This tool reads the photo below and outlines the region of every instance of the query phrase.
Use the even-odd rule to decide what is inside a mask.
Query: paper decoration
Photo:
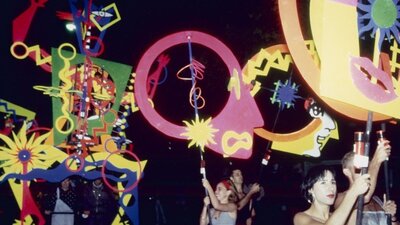
[[[321,108],[317,106],[313,99],[311,103],[308,104],[307,109],[312,119],[309,123],[299,130],[289,133],[278,133],[270,131],[264,128],[256,128],[255,133],[261,137],[272,142],[272,149],[289,153],[300,155],[306,155],[315,157],[319,157],[327,141],[331,138],[338,139],[338,130],[337,123]],[[281,70],[279,71],[289,72],[289,67],[293,62],[286,45],[282,44],[269,47],[261,50],[249,60],[243,70],[244,72],[243,78],[245,83],[253,84],[252,95],[256,96],[261,89],[262,81],[269,77],[271,69]],[[286,96],[282,98],[288,109],[297,96],[293,92],[291,82],[286,82],[286,84],[290,84],[285,90],[281,90],[282,92],[287,91]],[[314,49],[313,41],[306,41],[309,51],[313,56],[313,62],[318,65],[319,61]],[[273,102],[277,99],[276,88],[272,97]],[[276,82],[281,88],[281,82]],[[305,120],[309,120],[309,118],[302,118]],[[282,104],[279,109],[282,110]],[[289,76],[287,73],[283,75]]]
[[[360,55],[360,38],[357,24],[361,16],[357,14],[357,7],[363,7],[350,1],[310,1],[310,19],[314,42],[321,60],[321,67],[315,64],[305,45],[299,21],[297,6],[295,1],[287,0],[279,0],[279,9],[282,23],[285,36],[291,54],[301,74],[313,91],[333,109],[351,118],[359,120],[367,120],[368,111],[374,111],[373,120],[384,120],[392,117],[399,118],[400,101],[398,97],[398,78],[392,77],[391,73],[376,72],[382,70],[383,66],[388,64],[387,58],[380,57],[379,48],[375,45],[374,52],[369,61]],[[398,5],[388,5],[390,10],[398,10]],[[390,61],[392,69],[397,67],[397,61]],[[397,59],[397,49],[392,47],[393,56]],[[378,31],[374,38],[377,43],[380,38]],[[380,80],[383,85],[374,82],[374,78]],[[375,20],[383,17],[381,15],[370,19]],[[367,82],[368,76],[372,76],[373,80]],[[390,26],[399,26],[394,21]],[[377,29],[384,31],[383,27],[377,27]],[[370,96],[382,96],[374,99]],[[378,13],[384,13],[384,9]],[[393,46],[397,46],[396,40]],[[388,34],[385,30],[384,35]]]
[[[230,50],[219,40],[207,34],[195,31],[184,31],[169,35],[161,39],[151,46],[143,55],[137,67],[135,85],[135,96],[140,110],[152,126],[167,135],[175,138],[184,139],[189,138],[194,141],[195,137],[187,137],[188,134],[192,134],[197,132],[190,132],[190,126],[186,127],[181,125],[173,124],[162,117],[152,106],[148,99],[148,94],[146,88],[146,84],[152,64],[155,62],[156,58],[166,50],[180,44],[187,44],[189,40],[193,43],[209,48],[219,55],[225,64],[231,74],[225,74],[228,76],[233,76],[237,73],[239,84],[231,92],[228,100],[225,106],[220,113],[213,118],[208,124],[213,127],[210,131],[218,130],[208,137],[213,137],[209,141],[205,141],[205,146],[221,155],[245,159],[250,157],[252,153],[253,132],[253,128],[263,126],[263,121],[259,111],[247,87],[241,81],[241,72],[239,64]],[[236,95],[238,87],[240,90],[240,99]],[[208,119],[198,119],[197,123],[201,121],[206,122]],[[196,127],[196,117],[192,125]],[[197,125],[205,126],[201,123]]]

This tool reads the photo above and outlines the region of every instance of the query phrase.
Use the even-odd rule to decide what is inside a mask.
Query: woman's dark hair
[[[300,187],[301,188],[301,192],[306,200],[311,203],[312,201],[313,203],[313,198],[310,192],[309,191],[317,181],[321,179],[325,176],[328,171],[332,173],[332,174],[335,179],[336,175],[335,171],[332,167],[324,165],[318,165],[313,167],[308,171],[308,172],[303,181]]]

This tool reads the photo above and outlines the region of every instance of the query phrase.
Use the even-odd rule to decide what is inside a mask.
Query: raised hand
[[[392,218],[395,217],[397,209],[397,206],[395,202],[391,200],[387,200],[386,198],[386,194],[384,194],[383,198],[384,200],[383,207],[382,207],[386,213],[387,213],[391,214]]]
[[[390,155],[391,151],[390,141],[388,140],[381,140],[383,141],[378,141],[378,145],[375,152],[374,157],[379,163],[381,163],[387,159]]]
[[[204,206],[206,206],[210,205],[210,199],[207,195],[205,198],[204,196],[203,203],[204,201]]]
[[[202,179],[202,183],[204,188],[205,188],[209,191],[213,191],[213,190],[208,180],[206,179]]]
[[[249,192],[253,194],[259,192],[260,190],[260,185],[257,183],[253,183],[255,184],[252,184]]]
[[[356,195],[360,195],[366,193],[368,190],[370,186],[370,175],[368,174],[364,174],[359,177],[355,179],[354,183],[352,185],[349,190],[350,191]]]

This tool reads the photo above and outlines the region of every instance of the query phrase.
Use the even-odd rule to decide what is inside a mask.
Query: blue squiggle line
[[[21,174],[11,173],[5,176],[0,183],[1,183],[13,178],[23,180],[44,179],[50,182],[59,182],[72,175],[77,175],[89,180],[93,180],[102,177],[101,171],[97,170],[87,171],[86,172],[84,168],[78,172],[69,170],[66,166],[64,161],[59,165],[53,169],[46,170],[44,169],[32,169],[29,173],[25,174]],[[122,193],[119,201],[119,205],[124,211],[130,220],[139,225],[138,212],[139,208],[138,201],[139,198],[138,193],[138,187],[136,187],[130,191]],[[136,171],[132,171],[127,168],[116,168],[112,163],[107,163],[106,166],[108,171],[112,171],[121,174],[126,174],[125,178],[117,177],[111,174],[105,174],[106,178],[115,182],[120,182],[126,185],[124,187],[129,187],[134,184],[137,180],[137,175]],[[102,164],[104,160],[100,160],[95,162],[90,162],[85,160],[84,165],[86,166],[95,167]],[[134,203],[131,205],[127,205],[123,203],[123,199],[124,199],[126,195],[132,195]],[[54,176],[55,173],[58,176]]]
[[[0,99],[0,107],[3,106],[4,106],[5,110],[7,113],[11,113],[13,117],[13,120],[16,121],[17,121],[16,112],[15,110],[11,109],[8,108],[8,104],[6,102],[2,102]]]

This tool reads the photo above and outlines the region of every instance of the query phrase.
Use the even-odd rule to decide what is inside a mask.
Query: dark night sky
[[[254,0],[250,1],[240,0],[225,1],[219,0],[173,0],[171,1],[118,1],[117,4],[122,20],[108,30],[104,38],[105,52],[100,58],[129,65],[135,69],[142,55],[154,42],[171,33],[187,30],[195,30],[210,34],[222,41],[232,50],[241,65],[245,65],[247,61],[262,48],[277,44],[284,43],[276,1],[267,0]],[[145,171],[145,176],[139,188],[144,205],[150,196],[158,195],[167,197],[176,196],[183,199],[189,195],[195,200],[189,204],[201,205],[201,197],[203,193],[199,171],[199,152],[196,148],[187,149],[187,142],[166,137],[150,126],[138,111],[129,117],[128,138],[134,142],[134,151],[141,158],[149,161]],[[32,89],[33,85],[51,85],[51,75],[37,67],[31,59],[17,60],[10,55],[9,48],[11,44],[11,21],[28,6],[29,0],[7,0],[2,15],[1,67],[0,97],[21,106],[36,112],[39,123],[45,126],[51,126],[51,99]],[[287,183],[270,177],[276,172],[272,165],[281,165],[280,172],[288,174],[285,179],[291,179],[290,173],[294,170],[293,165],[304,162],[319,162],[323,160],[337,160],[352,147],[352,132],[365,129],[365,124],[358,121],[352,121],[328,108],[326,110],[338,121],[340,141],[330,140],[319,159],[312,159],[273,151],[270,165],[261,177],[261,183],[275,183],[270,188],[279,196],[294,197],[297,192],[296,187],[291,187],[289,192],[279,192]],[[40,8],[33,20],[27,39],[29,45],[38,44],[47,51],[65,42],[76,44],[75,35],[66,31],[63,22],[56,17],[56,11],[69,11],[68,1],[49,0],[44,8]],[[229,160],[210,152],[206,152],[207,172],[213,183],[222,176],[225,164],[230,161],[243,167],[249,180],[257,180],[261,157],[269,143],[255,135],[254,154],[249,160]],[[303,120],[305,112],[301,109],[303,102],[299,101],[292,110],[285,111],[279,116],[276,131],[295,130],[308,122]],[[181,121],[183,117],[191,115],[191,111],[182,107],[186,94],[176,92],[176,87],[164,92],[173,97],[170,104],[160,110],[172,120]],[[227,97],[227,93],[216,92],[225,88],[226,80],[213,80],[213,85],[203,91],[208,91],[206,114],[216,114]],[[266,105],[259,106],[264,113],[265,127],[271,128],[277,112],[277,107],[265,100]],[[296,68],[292,68],[295,81],[301,85],[301,97],[313,96],[304,82],[298,76]],[[399,146],[398,140],[394,140],[399,127],[388,124],[388,135],[395,147]],[[171,208],[180,207],[178,199]],[[195,205],[193,215],[199,216]],[[394,151],[395,160],[400,155]],[[374,130],[380,125],[374,123]],[[172,210],[169,215],[177,213]],[[93,3],[100,4],[98,0]],[[165,103],[160,100],[160,105]]]

